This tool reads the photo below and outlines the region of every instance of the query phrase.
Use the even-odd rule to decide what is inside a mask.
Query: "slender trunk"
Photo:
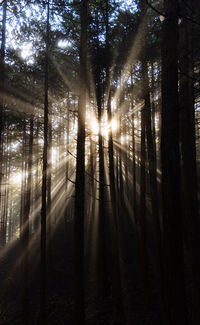
[[[3,169],[4,177],[4,183],[3,202],[3,206],[2,213],[3,211],[2,222],[2,242],[3,246],[5,246],[7,242],[7,226],[8,208],[9,189],[7,182],[7,179],[9,179],[10,169],[10,160],[9,153],[7,152],[5,152],[3,156],[4,156],[4,171]],[[8,130],[7,128],[6,137],[6,146],[4,147],[8,148],[9,144],[9,139]]]
[[[47,209],[47,180],[48,158],[48,128],[49,124],[48,119],[48,100],[49,78],[49,32],[50,28],[49,23],[50,10],[49,5],[49,0],[48,0],[46,6],[47,10],[46,31],[46,39],[45,62],[45,69],[44,92],[44,136],[43,159],[42,182],[42,196],[41,219],[41,248],[40,255],[41,253],[40,260],[40,309],[39,320],[41,325],[46,325],[46,231]]]
[[[2,188],[3,188],[2,184],[3,178],[3,140],[4,120],[3,116],[4,102],[5,81],[5,61],[6,41],[6,26],[7,6],[7,0],[4,0],[3,5],[2,29],[2,37],[0,53],[0,209],[2,212],[2,207],[3,197]],[[0,220],[1,218],[1,212],[0,214]]]
[[[145,307],[147,308],[150,301],[150,292],[148,274],[148,268],[147,245],[147,229],[146,212],[147,214],[146,205],[146,140],[145,133],[146,129],[145,120],[145,105],[141,110],[141,148],[140,152],[141,156],[140,171],[140,259],[143,283],[144,283],[145,295]]]
[[[112,222],[112,246],[113,254],[112,277],[112,292],[114,301],[115,317],[115,322],[119,324],[126,324],[125,316],[124,311],[123,305],[122,288],[121,278],[120,259],[119,232],[119,216],[117,206],[116,188],[115,177],[114,155],[113,138],[112,127],[110,126],[108,137],[108,143],[109,165],[109,171],[110,193],[113,217]],[[108,58],[106,68],[106,80],[107,102],[108,125],[111,125],[112,118],[111,103],[111,95],[110,64],[111,55],[109,42],[110,44],[109,19],[108,14],[109,4],[109,0],[107,0],[106,3],[106,46]]]
[[[52,253],[51,240],[52,228],[51,230],[52,224],[51,206],[52,204],[51,191],[52,183],[51,179],[52,167],[51,157],[52,143],[52,123],[50,119],[48,127],[48,148],[47,157],[48,161],[47,180],[47,229],[48,237],[47,241],[48,247],[48,253],[49,257],[50,265],[52,265],[51,260],[52,262]]]
[[[149,90],[148,69],[147,62],[145,58],[143,58],[142,66],[143,74],[142,79],[143,77],[143,89],[145,110],[144,115],[145,113],[145,124],[146,130],[147,146],[149,171],[150,183],[150,190],[151,204],[153,220],[156,230],[156,238],[157,244],[156,242],[157,250],[157,262],[160,275],[162,271],[162,242],[161,233],[160,220],[158,202],[157,174],[156,165],[156,155],[155,148],[153,140],[152,123],[151,113],[150,94]]]
[[[66,194],[67,192],[68,187],[69,167],[69,152],[68,154],[69,146],[69,130],[70,108],[70,101],[69,94],[68,92],[67,108],[67,117],[66,134],[66,138],[67,136],[66,143],[67,148],[66,161]],[[67,211],[66,212],[67,214]]]
[[[25,191],[26,185],[25,187],[26,181],[25,176],[26,156],[26,121],[24,118],[23,123],[23,130],[22,147],[22,155],[21,170],[22,174],[21,189],[20,206],[20,238],[24,237],[23,236],[23,218],[25,207]]]
[[[86,88],[87,82],[86,78],[87,74],[87,4],[88,0],[81,0],[81,12],[80,16],[81,22],[80,65],[80,88],[81,90],[79,99],[78,118],[77,152],[76,167],[75,199],[74,214],[74,325],[85,325],[85,312],[84,307],[85,303],[84,294],[84,280],[85,276],[84,267],[84,225],[85,203],[85,122],[86,100]]]
[[[133,192],[133,212],[134,216],[135,226],[136,233],[138,233],[138,225],[137,206],[137,201],[136,182],[136,151],[135,132],[135,116],[133,104],[133,72],[131,72],[131,103],[132,121],[132,174]]]
[[[155,83],[154,70],[154,66],[152,62],[151,67],[151,80],[152,78],[151,91],[152,103],[151,107],[152,115],[152,129],[153,143],[155,155],[156,165],[157,168],[157,157],[156,140],[156,125],[155,121],[156,115],[155,98],[154,100],[155,92]]]
[[[34,232],[39,232],[40,219],[40,215],[39,208],[41,203],[40,200],[39,181],[39,159],[40,161],[39,152],[39,145],[38,141],[39,135],[39,131],[40,125],[39,120],[37,120],[37,124],[35,137],[37,142],[36,141],[35,149],[35,164],[36,168],[35,179],[35,190],[34,188],[35,194],[35,200],[34,205],[35,203],[34,209],[39,212],[37,212],[34,219]]]
[[[29,142],[28,163],[28,175],[27,184],[25,192],[24,202],[23,227],[22,237],[23,253],[23,316],[25,321],[28,321],[29,317],[29,237],[30,225],[29,227],[30,219],[30,215],[31,193],[32,171],[32,163],[33,141],[33,118],[31,115],[30,122],[30,133]]]
[[[10,205],[9,214],[9,222],[8,237],[8,242],[12,241],[13,235],[13,191],[11,190],[10,196],[10,200],[9,207]]]

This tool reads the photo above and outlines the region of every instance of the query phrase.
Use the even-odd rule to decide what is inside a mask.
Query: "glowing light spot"
[[[163,22],[165,19],[166,18],[162,15],[159,16],[161,17],[159,17],[161,22]]]
[[[93,134],[97,135],[99,132],[99,125],[97,120],[93,119],[92,121],[91,119],[91,130]]]
[[[21,55],[22,59],[26,60],[28,62],[26,63],[33,64],[34,62],[34,61],[32,57],[33,53],[33,50],[32,43],[29,42],[28,44],[27,42],[21,45]]]
[[[62,39],[58,41],[58,47],[63,48],[61,49],[65,49],[72,46],[72,43],[70,41],[63,39]]]
[[[102,120],[101,127],[101,132],[103,136],[104,136],[106,140],[108,140],[108,136],[111,129],[112,129],[112,132],[114,132],[116,131],[118,127],[118,123],[116,119],[112,119],[110,124],[108,124],[107,117],[104,116]],[[90,123],[90,127],[91,131],[94,135],[98,135],[99,133],[99,124],[96,118],[95,117],[91,118],[88,117]]]
[[[116,101],[114,98],[111,102],[111,106],[112,110],[116,110],[117,108]]]
[[[55,164],[57,162],[58,158],[58,149],[56,148],[52,148],[51,151],[51,160],[52,164]]]
[[[20,186],[22,181],[22,177],[23,177],[21,172],[16,172],[12,174],[11,179],[11,183],[16,186]]]
[[[24,43],[23,45],[22,43],[21,52],[21,57],[24,59],[28,58],[32,53],[32,44],[30,43]]]
[[[31,11],[28,7],[28,10],[27,8],[25,12],[26,12],[27,19],[28,18],[31,16]]]
[[[73,126],[73,132],[76,134],[78,130],[78,122],[76,120]]]
[[[88,121],[91,117],[90,111],[89,113],[87,110],[86,115],[86,119],[88,119]]]
[[[157,129],[159,126],[159,117],[157,115],[155,118],[155,128]]]
[[[113,132],[115,132],[118,128],[118,123],[116,119],[112,119],[111,122],[112,133]]]

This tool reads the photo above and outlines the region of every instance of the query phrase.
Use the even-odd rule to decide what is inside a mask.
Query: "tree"
[[[41,266],[40,275],[40,325],[46,325],[46,231],[47,209],[47,187],[48,155],[48,128],[49,124],[48,119],[48,112],[49,108],[48,101],[49,79],[49,35],[50,27],[49,23],[50,9],[50,4],[48,0],[46,7],[47,12],[46,29],[46,39],[45,60],[45,64],[44,87],[44,136],[43,159],[42,183],[42,196],[41,219],[41,252],[40,250],[41,257],[40,268]]]
[[[3,5],[2,29],[2,35],[0,53],[0,97],[1,95],[0,102],[0,206],[1,208],[3,192],[2,191],[3,187],[2,183],[3,179],[3,172],[4,174],[3,167],[3,140],[4,120],[4,115],[3,111],[4,111],[5,81],[5,63],[6,43],[6,27],[7,7],[7,0],[4,0]],[[0,219],[3,223],[2,219],[3,215],[0,214]],[[2,239],[2,235],[1,233],[1,237]]]
[[[29,318],[30,317],[29,312],[29,308],[30,308],[29,304],[30,300],[29,283],[29,248],[30,250],[29,243],[30,221],[31,194],[32,172],[33,149],[33,116],[31,116],[30,119],[30,130],[29,145],[28,160],[28,164],[27,168],[28,174],[27,182],[25,190],[24,202],[23,217],[22,238],[22,242],[23,262],[22,266],[23,282],[23,305],[22,307],[24,319],[25,323]]]
[[[179,5],[178,1],[164,0],[164,6],[165,18],[163,22],[162,31],[162,123],[161,146],[162,176],[162,202],[163,224],[163,235],[164,281],[164,292],[165,310],[168,324],[178,325],[186,323],[185,291],[184,288],[184,271],[183,248],[183,223],[181,211],[180,190],[180,163],[179,140],[179,114],[178,91],[178,25]]]
[[[74,324],[78,325],[85,324],[84,297],[84,280],[85,276],[84,267],[84,225],[85,203],[85,130],[85,119],[86,103],[87,67],[87,0],[82,0],[81,3],[80,15],[81,25],[80,52],[80,77],[79,81],[80,85],[79,104],[78,111],[78,126],[77,147],[76,170],[75,195],[74,218]]]
[[[190,21],[183,19],[180,26],[179,58],[180,86],[179,90],[180,96],[180,132],[182,165],[182,207],[184,222],[184,235],[185,243],[191,257],[195,291],[194,297],[195,305],[198,306],[200,301],[200,287],[199,276],[200,268],[199,253],[198,249],[199,245],[199,232],[200,226],[198,208],[198,186],[197,181],[196,150],[195,123],[194,96],[194,76],[193,37],[193,29],[194,27]],[[188,7],[185,10],[185,15],[188,15]]]
[[[112,54],[110,45],[111,39],[109,23],[109,8],[110,4],[109,0],[107,0],[106,3],[105,24],[106,22],[106,60],[105,64],[106,76],[107,111],[108,117],[108,125],[110,125],[108,136],[108,148],[109,170],[110,194],[112,210],[112,226],[111,224],[112,232],[112,252],[113,256],[112,265],[112,289],[114,305],[115,315],[115,322],[121,323],[125,324],[125,316],[123,303],[122,290],[121,268],[120,263],[120,250],[119,227],[119,215],[117,197],[115,178],[114,153],[112,123],[111,98],[112,98],[111,83],[111,66],[110,68]]]

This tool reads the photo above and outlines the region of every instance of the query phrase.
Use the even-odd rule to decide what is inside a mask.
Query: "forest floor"
[[[147,307],[145,307],[144,282],[140,268],[138,266],[138,248],[132,223],[127,211],[123,209],[123,218],[121,218],[120,231],[120,255],[122,282],[123,299],[127,325],[161,325],[159,299],[158,301],[157,285],[153,268],[153,261],[148,261],[148,274],[151,279],[151,287],[149,290],[151,297]],[[39,284],[40,280],[39,269],[39,242],[34,239],[31,248],[31,253],[29,259],[29,274],[30,278],[29,289],[30,310],[28,323],[22,321],[22,304],[23,280],[21,276],[20,260],[21,252],[20,243],[17,239],[16,242],[8,246],[6,254],[2,249],[0,257],[0,285],[1,289],[0,298],[0,325],[34,325],[38,324],[39,307]],[[72,291],[73,265],[73,254],[72,250],[73,238],[73,224],[71,220],[65,220],[58,225],[52,237],[51,244],[49,248],[47,274],[47,325],[54,325],[72,325],[73,306]],[[107,325],[114,324],[113,299],[109,296],[103,300],[98,300],[96,292],[98,284],[92,264],[92,254],[95,254],[95,245],[93,235],[87,239],[88,252],[86,254],[88,261],[86,268],[86,315],[87,325]],[[107,238],[108,256],[107,255],[108,264],[110,259],[110,248],[111,244],[108,230]],[[95,225],[90,224],[91,228]],[[89,253],[89,249],[93,251]]]

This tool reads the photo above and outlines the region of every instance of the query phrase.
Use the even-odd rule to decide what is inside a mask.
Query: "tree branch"
[[[76,182],[71,180],[71,179],[67,177],[66,179],[71,182],[71,183],[75,185],[76,183]]]
[[[165,17],[165,14],[164,14],[157,9],[153,6],[150,4],[148,0],[145,0],[145,1],[150,8],[160,15]]]

